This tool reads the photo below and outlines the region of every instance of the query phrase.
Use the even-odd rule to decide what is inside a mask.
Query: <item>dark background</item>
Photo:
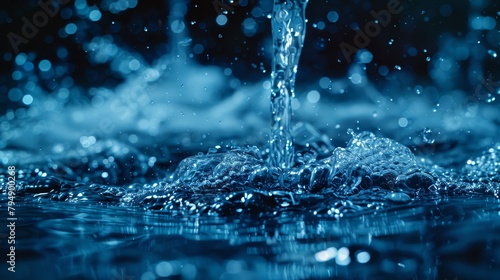
[[[20,52],[25,53],[35,66],[31,73],[36,77],[35,82],[48,95],[63,87],[80,87],[79,93],[84,97],[88,88],[101,86],[111,88],[125,78],[111,69],[109,63],[99,64],[92,63],[82,45],[97,36],[110,35],[116,44],[131,52],[140,53],[146,62],[151,62],[171,50],[169,22],[170,1],[151,1],[139,0],[137,6],[118,13],[113,13],[103,8],[105,3],[120,1],[86,1],[88,5],[98,7],[102,14],[101,20],[95,22],[77,13],[74,0],[62,6],[58,14],[39,30],[37,35],[26,44],[20,44]],[[215,22],[218,14],[210,0],[194,0],[189,2],[185,22],[192,41],[186,48],[196,62],[205,65],[215,65],[231,68],[234,75],[244,82],[262,80],[269,77],[271,66],[271,25],[267,15],[271,13],[272,1],[242,0],[227,15],[228,23],[221,27]],[[393,15],[390,25],[382,29],[381,33],[371,40],[367,48],[373,55],[373,60],[366,65],[370,80],[381,88],[389,79],[378,73],[379,66],[384,65],[392,71],[397,64],[409,75],[421,81],[433,82],[429,75],[430,63],[425,57],[435,58],[440,49],[442,38],[448,36],[466,39],[470,32],[469,17],[475,13],[467,0],[420,1],[401,0],[404,9],[399,15]],[[342,41],[353,44],[355,29],[364,27],[372,18],[369,11],[385,9],[388,1],[317,1],[310,1],[307,12],[308,24],[305,46],[301,57],[298,83],[314,80],[324,76],[333,77],[344,77],[352,65],[345,60],[339,46]],[[8,109],[24,106],[20,101],[13,101],[8,98],[8,90],[15,86],[22,87],[26,80],[12,80],[12,72],[20,67],[14,64],[15,54],[6,35],[10,32],[21,33],[23,15],[29,19],[40,9],[35,0],[9,1],[0,2],[0,34],[2,38],[0,48],[1,69],[0,74],[0,114],[4,114]],[[482,40],[480,51],[484,53],[487,49],[498,48],[499,35],[497,30],[478,32],[478,40]],[[50,60],[53,67],[60,66],[64,69],[62,75],[40,75],[37,65],[43,59]],[[495,1],[484,1],[480,15],[498,18],[499,4]],[[242,31],[242,22],[248,18],[253,18],[257,24],[255,35],[247,36]],[[61,31],[69,22],[79,26],[77,34],[61,36]],[[496,59],[484,60],[485,73],[495,73],[498,63]],[[455,86],[463,88],[467,92],[472,92],[475,85],[464,79],[457,79]],[[338,21],[330,22],[327,17],[329,11],[336,11],[339,15]],[[470,60],[459,62],[459,71],[465,73],[469,67]],[[194,53],[191,49],[198,44],[203,45],[203,53]],[[67,56],[59,58],[56,51],[62,48],[67,51]],[[313,26],[319,22],[325,23],[323,30]],[[411,48],[418,50],[416,55],[408,55]],[[71,82],[67,82],[64,77],[71,77]]]

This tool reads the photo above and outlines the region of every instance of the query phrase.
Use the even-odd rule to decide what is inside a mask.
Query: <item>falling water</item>
[[[305,11],[308,0],[275,0],[274,5],[272,21],[272,31],[274,50],[273,66],[271,75],[272,79],[271,105],[272,119],[272,133],[270,143],[271,148],[270,157],[271,164],[276,167],[285,168],[290,168],[293,164],[293,156],[294,152],[291,125],[291,100],[294,96],[294,86],[301,50],[303,46],[305,35]]]
[[[260,82],[241,84],[230,69],[198,64],[192,57],[193,48],[202,56],[216,53],[200,34],[189,38],[190,30],[223,31],[223,24],[213,29],[201,14],[189,21],[190,11],[203,11],[205,6],[180,0],[168,0],[171,13],[168,19],[168,51],[150,65],[142,56],[151,50],[138,52],[128,44],[121,43],[117,20],[110,25],[113,37],[109,37],[106,19],[118,17],[121,12],[142,14],[136,1],[102,1],[102,21],[91,22],[99,8],[87,6],[86,1],[77,0],[71,21],[83,23],[92,36],[82,47],[90,55],[82,69],[102,69],[85,75],[86,80],[109,73],[123,77],[124,83],[110,89],[93,89],[85,96],[70,69],[80,67],[64,55],[59,57],[68,68],[56,64],[38,63],[36,56],[44,56],[43,43],[29,53],[1,54],[0,58],[15,65],[15,72],[4,75],[16,83],[10,88],[0,85],[8,100],[6,116],[0,116],[0,205],[15,204],[16,224],[16,251],[16,279],[35,279],[42,270],[46,279],[349,279],[353,278],[454,279],[497,279],[500,271],[500,143],[498,106],[476,99],[460,108],[466,97],[475,97],[459,88],[460,76],[452,76],[457,61],[470,66],[472,87],[492,95],[500,94],[492,71],[475,72],[484,61],[497,62],[497,30],[485,28],[481,11],[488,1],[477,1],[472,14],[480,21],[463,40],[445,39],[436,55],[413,46],[398,64],[412,66],[421,53],[437,83],[429,85],[406,67],[390,71],[375,44],[383,39],[383,33],[363,53],[369,53],[374,62],[363,59],[349,68],[363,79],[333,78],[326,72],[305,85],[323,96],[321,104],[304,98],[297,120],[312,123],[294,127],[294,140],[291,131],[291,104],[299,58],[305,35],[305,0],[274,0],[272,23],[275,50],[272,77],[272,131],[269,163],[259,147],[227,145],[259,144],[268,139],[249,139],[251,132],[262,132],[269,128],[261,111],[267,109],[268,101],[251,103],[247,93],[269,88]],[[265,5],[249,6],[255,1],[233,1],[228,7],[236,12],[225,14],[226,28],[237,21],[239,11],[252,8],[255,14],[247,18],[266,18]],[[319,3],[328,13],[328,24],[339,28],[337,35],[352,27],[342,20],[347,3],[336,1],[335,11],[326,8],[328,3]],[[424,15],[422,8],[405,3],[405,25],[393,17],[394,29],[413,26],[409,20]],[[47,93],[34,85],[58,79],[57,72],[68,72],[61,80],[69,80]],[[440,5],[440,14],[459,14],[461,4]],[[71,34],[63,38],[50,37],[57,49],[65,49]],[[145,33],[163,30],[161,21],[152,21]],[[13,278],[5,266],[0,271],[0,279]],[[12,170],[15,170],[15,197],[8,190],[13,184]],[[378,78],[387,80],[378,91],[374,85]],[[427,36],[434,39],[446,33],[435,31]],[[330,136],[347,143],[333,146]],[[219,142],[211,147],[210,133]],[[142,21],[126,19],[131,26]],[[352,136],[341,135],[344,128]],[[477,41],[482,33],[487,40]],[[360,132],[364,128],[377,132]],[[458,88],[447,89],[448,83]]]

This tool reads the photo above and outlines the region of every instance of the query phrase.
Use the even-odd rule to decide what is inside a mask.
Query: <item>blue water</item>
[[[17,179],[16,206],[16,279],[33,279],[43,270],[45,279],[293,279],[349,279],[356,278],[441,279],[450,278],[481,279],[494,277],[500,273],[499,259],[500,207],[498,196],[500,182],[498,173],[500,146],[494,146],[475,159],[468,160],[462,168],[444,168],[430,163],[429,159],[416,157],[408,148],[388,138],[379,138],[368,132],[357,134],[351,131],[353,139],[344,147],[336,147],[330,156],[318,156],[316,161],[312,155],[297,158],[296,167],[282,171],[265,163],[258,148],[234,148],[229,151],[219,151],[215,148],[206,153],[187,158],[181,162],[173,173],[168,172],[132,147],[116,142],[99,142],[72,152],[82,156],[77,159],[63,155],[37,158],[20,151],[3,152],[4,158],[16,158]],[[3,191],[8,178],[2,175]],[[7,205],[5,190],[1,204]],[[1,275],[10,276],[10,272],[3,270]],[[308,148],[297,146],[298,151]]]
[[[171,1],[150,6],[132,1],[107,1],[95,6],[76,0],[31,40],[16,55],[9,44],[1,55],[10,68],[2,69],[0,133],[1,241],[0,279],[454,279],[496,279],[500,274],[500,116],[498,101],[498,31],[496,14],[480,14],[496,4],[490,1],[448,4],[405,3],[401,14],[392,16],[391,26],[352,57],[354,63],[347,63],[337,45],[342,41],[353,44],[355,26],[365,28],[364,16],[387,7],[363,0],[361,4],[311,2],[300,68],[292,70],[296,93],[285,112],[294,122],[288,122],[283,145],[288,147],[285,165],[273,154],[270,103],[273,87],[268,63],[273,54],[270,23],[271,3],[237,2],[231,12],[219,14],[208,4]],[[16,272],[7,271],[8,236],[7,232],[10,177],[15,176],[15,202]],[[13,32],[22,29],[17,14],[5,7]],[[419,34],[425,28],[429,38],[408,38],[403,34]],[[293,95],[293,87],[287,87],[287,99]],[[428,23],[439,24],[440,28],[428,28]],[[160,5],[168,16],[158,15]]]
[[[18,240],[23,240],[17,251],[18,263],[15,279],[31,279],[43,272],[45,279],[153,279],[161,277],[176,279],[350,279],[354,278],[443,279],[447,278],[490,279],[500,272],[499,259],[500,208],[496,199],[470,195],[451,198],[428,198],[386,209],[362,211],[345,216],[340,219],[322,218],[297,211],[288,211],[270,218],[189,216],[179,217],[148,212],[135,208],[84,205],[64,202],[54,203],[30,203],[19,206]],[[2,271],[2,276],[10,275]]]

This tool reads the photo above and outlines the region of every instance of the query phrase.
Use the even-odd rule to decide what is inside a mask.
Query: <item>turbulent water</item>
[[[303,151],[303,156],[296,158],[295,166],[284,170],[267,164],[265,154],[255,147],[235,148],[220,153],[215,147],[208,152],[184,159],[167,179],[155,182],[152,178],[159,172],[149,158],[132,148],[110,140],[93,144],[87,148],[74,152],[81,158],[53,157],[46,161],[18,164],[17,195],[33,202],[48,200],[80,202],[95,204],[134,206],[179,215],[237,216],[242,215],[275,216],[288,211],[299,211],[320,216],[340,217],[346,213],[380,208],[387,204],[409,203],[432,195],[441,196],[475,194],[485,194],[498,198],[500,194],[500,143],[490,148],[477,158],[468,160],[460,169],[445,169],[424,158],[416,158],[407,147],[391,139],[378,137],[368,132],[356,134],[352,132],[352,138],[345,148],[339,147],[327,153],[331,155],[321,157],[314,149]],[[5,192],[7,184],[7,175],[2,175],[2,181]],[[154,181],[144,185],[143,181]],[[115,182],[111,186],[104,182]],[[123,185],[128,181],[135,183]]]
[[[92,88],[92,101],[63,104],[64,89],[53,96],[47,95],[28,109],[9,110],[0,120],[0,168],[1,204],[13,206],[16,225],[16,273],[9,272],[5,263],[0,269],[1,279],[59,279],[491,279],[496,279],[500,272],[500,117],[491,84],[482,85],[489,93],[487,101],[457,90],[438,90],[433,86],[409,86],[409,77],[395,75],[382,93],[367,79],[364,66],[371,60],[369,51],[360,51],[346,79],[321,78],[302,86],[308,94],[294,96],[294,83],[305,35],[305,0],[287,1],[276,0],[272,17],[274,60],[271,80],[242,84],[233,78],[228,86],[229,70],[182,61],[189,55],[177,50],[148,65],[137,55],[119,47],[108,36],[97,37],[84,46],[95,61],[109,60],[119,68],[138,64],[136,72],[124,71],[125,81],[112,90]],[[172,8],[175,12],[169,23],[179,48],[189,45],[181,23],[187,9],[181,2],[173,1]],[[433,74],[445,80],[447,64],[439,60]],[[19,66],[26,68],[31,56],[21,53],[15,59]],[[12,232],[1,232],[2,256],[10,252],[4,243]],[[228,13],[217,16],[218,24],[226,22]],[[8,96],[14,100],[17,92],[12,88]],[[227,97],[220,93],[232,91]]]

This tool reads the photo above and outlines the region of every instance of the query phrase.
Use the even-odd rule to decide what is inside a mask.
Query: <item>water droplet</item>
[[[415,91],[417,95],[421,94],[423,90],[423,87],[419,85],[415,86]]]
[[[385,196],[386,199],[392,202],[401,203],[406,203],[410,201],[411,199],[407,194],[398,192],[396,193],[391,193]]]
[[[227,16],[223,14],[221,14],[216,17],[216,22],[219,26],[223,26],[226,25],[226,24],[228,20]]]
[[[398,122],[399,126],[403,128],[406,127],[407,127],[408,123],[408,120],[405,118],[400,118]]]
[[[428,128],[424,128],[422,131],[421,135],[422,139],[425,143],[432,144],[436,141],[435,140],[432,134],[432,130]]]
[[[369,262],[370,260],[370,254],[368,252],[364,251],[361,251],[356,254],[356,259],[359,263],[363,264]]]

